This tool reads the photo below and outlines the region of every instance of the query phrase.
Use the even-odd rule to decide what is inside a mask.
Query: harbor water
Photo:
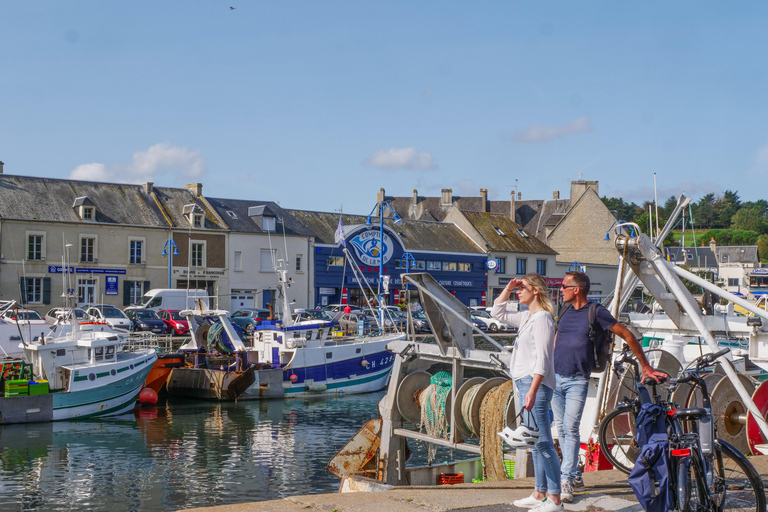
[[[0,510],[49,511],[164,511],[277,499],[294,495],[336,492],[339,480],[325,470],[328,461],[368,419],[378,417],[377,404],[383,392],[331,398],[256,401],[233,403],[219,403],[172,399],[134,414],[105,419],[5,426],[0,429]]]

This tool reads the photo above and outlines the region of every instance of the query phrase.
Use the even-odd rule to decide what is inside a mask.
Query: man
[[[574,490],[582,490],[584,485],[579,467],[580,425],[594,363],[594,348],[589,336],[590,327],[588,315],[589,307],[588,295],[590,287],[589,277],[581,272],[568,272],[563,280],[560,291],[564,302],[571,304],[558,320],[558,331],[555,338],[554,358],[555,362],[556,386],[552,401],[552,407],[562,455],[561,472],[561,497],[563,501],[572,502]],[[658,380],[666,375],[653,369],[648,362],[642,350],[642,346],[631,332],[618,322],[604,306],[598,304],[596,312],[596,321],[603,330],[608,330],[624,339],[635,354],[642,368],[643,377],[651,377]]]

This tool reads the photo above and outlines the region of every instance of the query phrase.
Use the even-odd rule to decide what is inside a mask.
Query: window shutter
[[[124,306],[128,306],[131,305],[130,302],[130,292],[131,288],[134,283],[133,281],[124,281],[123,300]]]
[[[43,280],[43,304],[51,304],[51,278],[46,276]]]
[[[20,277],[20,300],[22,304],[26,304],[27,302],[27,297],[26,292],[27,288],[26,283],[26,278],[24,277]]]

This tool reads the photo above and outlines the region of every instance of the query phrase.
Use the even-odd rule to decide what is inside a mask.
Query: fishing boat
[[[244,343],[225,310],[198,311],[187,310],[180,313],[189,318],[191,338],[179,351],[188,353],[189,368],[173,368],[166,384],[169,394],[224,400],[238,400],[361,393],[381,390],[386,386],[395,356],[386,349],[389,342],[405,339],[405,333],[380,330],[355,335],[331,336],[333,323],[325,320],[294,322],[290,313],[288,301],[283,299],[282,320],[262,321]],[[212,354],[211,342],[205,343],[199,334],[205,331],[201,318],[215,317],[222,329],[217,342],[218,354]],[[279,289],[285,299],[289,283],[284,263],[279,259],[277,268]]]
[[[7,379],[3,373],[5,394],[0,400],[0,424],[40,422],[106,416],[122,414],[131,410],[150,370],[156,359],[155,351],[147,349],[128,352],[121,350],[125,338],[117,334],[95,331],[81,332],[75,323],[71,331],[48,337],[42,335],[31,341],[23,341],[23,359],[14,361],[5,360],[2,365],[10,370]],[[17,368],[18,374],[12,373]]]

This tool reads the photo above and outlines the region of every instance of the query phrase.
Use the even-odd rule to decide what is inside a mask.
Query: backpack
[[[588,322],[590,326],[589,337],[593,343],[593,372],[600,373],[605,370],[611,358],[611,353],[613,337],[613,333],[609,330],[604,330],[596,320],[598,302],[589,302],[588,318]],[[558,317],[558,321],[571,306],[571,303],[565,303],[560,310]]]
[[[669,461],[669,441],[666,433],[662,434],[656,433],[651,436],[649,440],[644,446],[629,476],[628,481],[634,492],[640,504],[646,512],[666,512],[672,508],[673,497],[670,488]]]

